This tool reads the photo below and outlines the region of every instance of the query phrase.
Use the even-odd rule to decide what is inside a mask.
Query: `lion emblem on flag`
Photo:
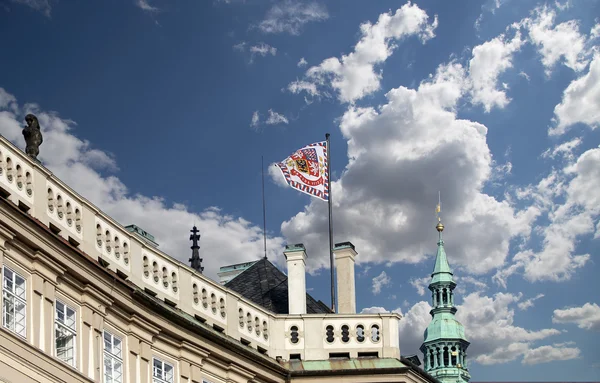
[[[327,167],[327,153],[325,143],[316,143],[304,147],[294,152],[293,154],[277,165],[280,169],[287,183],[292,187],[298,190],[325,200],[328,198],[327,189],[328,184]]]

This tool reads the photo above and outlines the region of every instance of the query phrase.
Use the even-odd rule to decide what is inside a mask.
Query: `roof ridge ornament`
[[[201,235],[200,236],[199,231],[195,225],[194,225],[192,230],[190,230],[191,234],[190,239],[192,242],[191,250],[192,248],[192,256],[189,260],[192,268],[200,273],[202,273],[205,268],[201,265],[203,260],[199,255],[199,251],[200,247],[198,243],[200,239]]]

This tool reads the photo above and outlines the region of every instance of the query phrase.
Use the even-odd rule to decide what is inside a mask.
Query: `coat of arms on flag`
[[[298,150],[280,163],[276,164],[280,169],[286,181],[292,188],[327,201],[329,198],[329,176],[327,170],[328,155],[326,142],[318,142],[306,146]]]

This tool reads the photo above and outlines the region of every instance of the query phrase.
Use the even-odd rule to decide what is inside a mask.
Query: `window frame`
[[[160,358],[153,355],[151,369],[152,367],[152,383],[175,383],[175,367],[173,363],[167,362],[164,358]],[[155,366],[154,368],[155,361],[161,362],[162,366],[162,377],[155,377]],[[165,367],[166,365],[170,366],[172,374],[170,380],[165,379]]]
[[[2,283],[1,287],[2,293],[1,292],[2,308],[2,327],[20,337],[27,339],[27,309],[28,311],[27,302],[28,293],[27,286],[27,278],[7,265],[2,265]],[[23,303],[23,329],[22,333],[18,332],[15,325],[16,321],[14,313],[16,312],[16,302]],[[13,305],[13,328],[9,327],[6,320],[5,303],[7,297],[12,299]],[[16,291],[16,279],[17,277],[23,280],[23,297],[19,296]],[[10,292],[5,286],[5,279],[7,274],[7,270],[12,273],[12,278],[11,280],[12,288]]]
[[[102,382],[106,383],[106,362],[107,358],[111,360],[111,368],[114,373],[114,362],[116,361],[121,363],[121,375],[118,381],[114,379],[116,378],[112,377],[110,378],[112,379],[111,383],[123,383],[124,380],[125,370],[123,354],[123,337],[118,335],[111,329],[104,328],[103,331],[102,341],[103,349],[103,369]],[[118,339],[120,343],[120,356],[113,353],[115,339]],[[111,338],[111,351],[107,350],[106,345],[106,337],[107,333]]]
[[[78,350],[77,343],[79,339],[78,336],[78,310],[71,305],[66,303],[64,299],[56,298],[55,301],[53,327],[54,333],[53,331],[54,348],[53,346],[54,355],[57,359],[69,366],[76,369],[78,361],[77,354]],[[58,328],[69,333],[73,336],[72,347],[73,351],[72,364],[58,356],[58,351],[56,335],[57,328]],[[73,321],[73,328],[69,327],[66,323],[61,323],[58,318],[57,311],[58,313],[58,304],[64,305],[63,317],[66,318],[69,310],[73,311],[74,318]]]

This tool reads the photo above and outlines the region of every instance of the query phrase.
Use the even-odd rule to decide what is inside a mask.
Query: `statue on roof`
[[[27,155],[37,161],[37,156],[39,153],[39,146],[42,144],[43,140],[38,120],[36,116],[32,114],[27,114],[25,118],[27,125],[22,132],[26,142],[26,147],[25,151]]]

